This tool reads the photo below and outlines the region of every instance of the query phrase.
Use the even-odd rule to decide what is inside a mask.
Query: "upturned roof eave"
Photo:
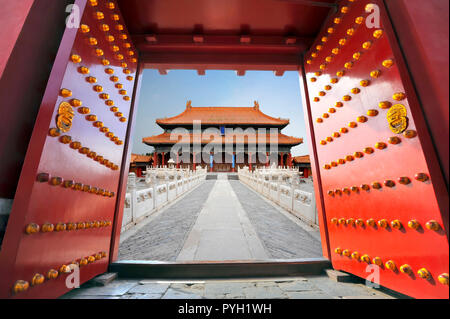
[[[201,112],[205,110],[209,111],[213,110],[217,110],[217,112],[224,112],[224,114],[227,114],[231,111],[241,112],[243,111],[247,113],[251,112],[253,116],[258,118],[257,123],[253,123],[237,122],[233,124],[223,123],[223,121],[219,122],[204,120],[206,125],[256,125],[285,126],[289,124],[289,119],[276,118],[266,114],[259,109],[259,103],[257,107],[255,103],[255,107],[193,107],[189,106],[182,112],[177,115],[170,117],[166,118],[162,118],[156,119],[156,123],[161,126],[162,125],[172,126],[187,125],[193,125],[193,119],[183,120],[183,118],[191,116],[191,118],[193,113]],[[201,113],[197,116],[201,117]],[[235,117],[239,119],[239,116]]]
[[[143,143],[149,146],[162,145],[171,145],[178,144],[182,145],[187,144],[191,145],[194,142],[186,143],[182,143],[176,140],[172,141],[167,140],[163,141],[151,141],[145,140],[150,138],[152,137],[142,138]],[[294,138],[292,139],[297,139],[297,141],[287,142],[278,142],[279,145],[287,146],[291,146],[291,147],[299,145],[303,143],[303,139],[301,138]],[[219,143],[215,143],[211,141],[200,141],[201,145],[205,145],[209,144],[216,145],[233,144],[233,145],[242,143],[237,143],[235,141],[231,142],[226,141]],[[245,142],[242,144],[246,145],[251,144],[260,144],[256,142],[247,143],[249,142]],[[263,144],[265,144],[269,145],[272,143],[268,142],[267,142]]]
[[[274,127],[282,129],[286,127],[286,126],[290,124],[288,120],[284,123],[279,124],[271,123],[262,123],[264,124],[258,123],[215,123],[207,122],[201,123],[202,125],[211,126],[218,126],[218,127],[222,126],[229,127],[233,126],[240,127],[244,126],[253,127],[262,127],[260,128],[269,127],[274,128]],[[177,124],[169,123],[165,123],[159,122],[157,119],[156,124],[163,129],[175,128],[180,127],[191,127],[194,125],[192,122],[182,123],[175,123]]]

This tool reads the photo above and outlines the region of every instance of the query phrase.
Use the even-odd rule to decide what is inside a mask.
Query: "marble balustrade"
[[[145,174],[145,179],[139,181],[134,173],[129,173],[121,231],[123,232],[133,227],[147,217],[174,201],[181,196],[202,183],[206,178],[207,171],[199,166],[196,170],[169,168],[165,167],[161,168],[155,168],[147,167]]]
[[[248,186],[252,189],[297,217],[311,225],[319,226],[313,183],[311,178],[302,178],[298,170],[294,168],[281,167],[259,168],[251,172],[247,166],[238,170],[239,180]]]

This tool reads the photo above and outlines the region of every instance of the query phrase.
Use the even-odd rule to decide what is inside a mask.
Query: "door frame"
[[[384,0],[386,15],[382,15],[383,25],[393,25],[388,31],[391,44],[396,55],[403,58],[400,67],[403,77],[412,81],[407,81],[407,90],[417,97],[417,114],[422,114],[424,118],[417,130],[422,137],[430,171],[440,199],[442,213],[448,212],[448,167],[448,154],[442,155],[440,144],[448,142],[448,137],[437,134],[436,123],[442,123],[442,118],[438,111],[447,107],[441,103],[434,107],[430,106],[430,99],[441,86],[448,87],[448,83],[439,83],[439,76],[433,73],[433,66],[428,61],[414,60],[414,56],[432,55],[436,54],[435,48],[423,47],[423,42],[419,36],[407,36],[409,29],[402,28],[402,24],[420,28],[424,25],[411,18],[411,12],[402,12],[406,0],[394,0],[389,4]],[[31,138],[35,143],[29,143],[27,150],[27,159],[23,164],[12,210],[14,215],[10,217],[6,232],[5,239],[17,239],[23,231],[23,222],[29,201],[29,193],[22,191],[30,189],[35,181],[35,176],[41,155],[49,124],[53,120],[52,115],[74,41],[77,35],[78,29],[66,29],[50,74],[50,78],[44,91],[41,108],[35,122],[39,124],[34,128]],[[237,69],[268,69],[277,71],[280,67],[291,70],[296,69],[299,73],[301,93],[310,150],[315,193],[319,217],[324,258],[331,259],[323,200],[324,196],[322,190],[313,125],[303,61],[303,56],[298,57],[297,67],[293,61],[281,63],[273,56],[266,56],[258,61],[258,66],[252,65],[250,61],[231,61],[231,65],[235,65]],[[133,133],[139,101],[143,71],[148,65],[148,57],[140,55],[131,105],[130,114],[120,172],[118,192],[115,207],[113,229],[111,238],[109,264],[111,265],[117,259],[130,159]],[[7,273],[9,269],[5,267],[4,260],[16,257],[18,245],[12,245],[4,240],[0,254],[0,273]],[[420,73],[415,72],[416,68],[421,68],[431,75],[431,91],[424,88],[428,87]],[[211,63],[223,69],[230,69],[230,63],[221,64],[216,58]],[[75,4],[84,12],[87,0],[76,0]],[[438,25],[427,26],[427,32],[439,32]],[[415,2],[415,6],[424,7],[428,4],[420,0],[407,0]],[[190,63],[200,69],[204,64],[195,59]],[[167,60],[161,60],[161,68],[170,66]],[[434,8],[436,16],[441,17],[438,8]],[[448,226],[448,215],[442,215]],[[449,52],[437,52],[441,57]],[[401,17],[395,20],[391,17]],[[447,227],[447,241],[449,234]],[[23,110],[15,110],[19,113]],[[448,122],[446,128],[448,133]]]

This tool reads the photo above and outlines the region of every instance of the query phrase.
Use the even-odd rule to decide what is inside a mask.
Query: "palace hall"
[[[272,165],[292,167],[293,158],[291,154],[291,148],[302,143],[304,139],[285,135],[281,132],[289,123],[289,119],[274,118],[260,111],[259,103],[255,101],[253,107],[193,107],[188,100],[185,111],[175,116],[156,120],[156,124],[165,131],[161,134],[143,138],[143,143],[155,148],[153,155],[153,167],[166,166],[171,158],[176,167],[196,169],[194,168],[199,165],[213,172],[233,172],[238,167],[248,166],[251,170],[256,167],[266,167]]]

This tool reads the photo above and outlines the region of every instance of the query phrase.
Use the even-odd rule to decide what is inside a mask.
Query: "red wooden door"
[[[127,169],[128,143],[137,72],[137,55],[115,1],[77,0],[74,5],[79,9],[81,20],[80,28],[67,27],[61,43],[38,115],[22,171],[0,256],[0,298],[55,298],[70,290],[66,286],[67,266],[79,264],[81,284],[106,270],[117,243],[115,237],[120,229],[121,215],[116,209],[123,201],[124,193],[120,186]]]
[[[334,268],[352,273],[365,279],[379,271],[379,281],[381,285],[414,297],[423,298],[449,298],[448,279],[448,196],[423,116],[387,14],[382,1],[342,1],[338,12],[331,16],[309,52],[305,54],[303,81],[305,100],[309,114],[309,121],[316,161],[315,180],[319,181],[316,191],[321,192],[322,220],[321,228],[325,254],[330,256]],[[380,9],[381,25],[370,29],[365,21],[373,13],[374,3]]]

